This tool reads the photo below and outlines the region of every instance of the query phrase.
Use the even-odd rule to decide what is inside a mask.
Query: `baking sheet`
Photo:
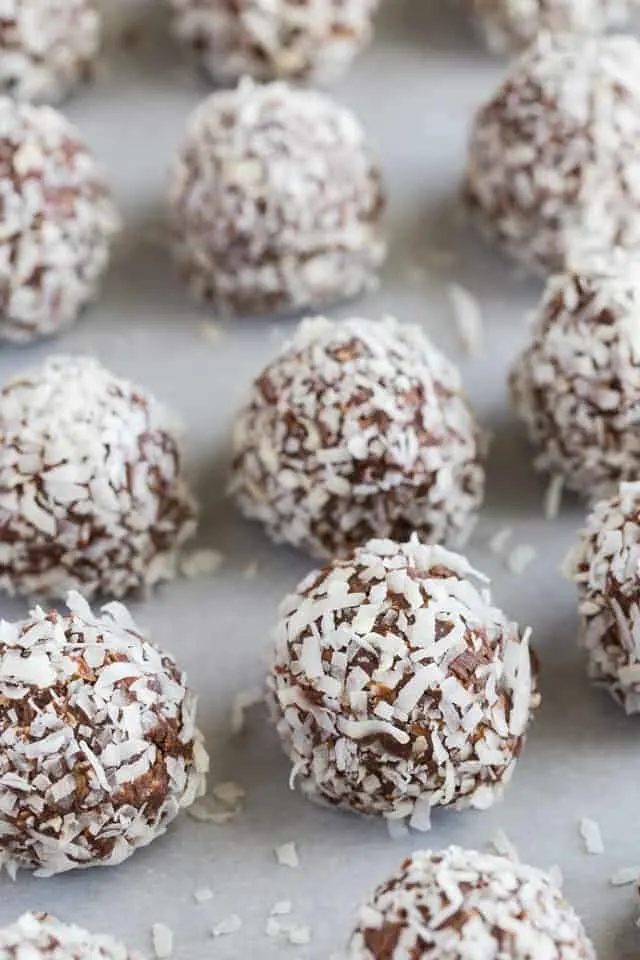
[[[287,789],[288,769],[272,731],[259,710],[252,713],[244,736],[229,737],[229,712],[236,692],[262,682],[265,643],[279,600],[311,566],[303,556],[269,544],[259,528],[241,521],[223,497],[230,420],[249,383],[292,327],[291,322],[242,322],[224,325],[216,342],[202,335],[207,314],[192,305],[171,271],[159,231],[167,167],[181,137],[186,114],[207,90],[169,41],[161,4],[129,1],[121,8],[135,45],[110,44],[106,74],[67,108],[105,164],[128,226],[101,301],[75,330],[57,341],[20,350],[2,348],[1,378],[56,352],[93,352],[110,368],[149,387],[179,411],[188,427],[188,453],[204,508],[199,543],[224,551],[225,563],[215,578],[175,582],[133,610],[156,642],[174,653],[200,695],[200,719],[214,759],[213,780],[237,780],[247,791],[245,810],[235,823],[222,827],[182,818],[165,837],[121,866],[38,880],[26,875],[0,881],[0,922],[4,924],[26,909],[44,909],[94,930],[107,931],[150,952],[149,926],[162,920],[175,930],[175,956],[185,960],[245,958],[326,958],[342,949],[358,902],[412,849],[427,845],[483,846],[498,827],[503,828],[525,859],[541,866],[560,865],[567,894],[582,914],[603,960],[638,956],[640,933],[633,923],[640,910],[633,887],[613,889],[608,879],[616,869],[640,861],[638,817],[639,721],[627,718],[602,694],[587,687],[576,642],[575,600],[557,569],[583,517],[579,503],[569,500],[554,523],[542,519],[545,481],[532,475],[530,454],[506,407],[505,370],[526,337],[523,317],[536,301],[540,286],[519,280],[504,262],[472,237],[456,216],[456,195],[470,117],[501,76],[502,65],[484,54],[450,0],[392,0],[383,12],[376,42],[334,92],[361,115],[378,147],[391,195],[391,255],[380,292],[350,309],[372,317],[387,312],[420,324],[461,366],[475,409],[495,437],[489,467],[487,503],[469,551],[472,561],[493,576],[495,595],[513,617],[533,626],[542,665],[543,702],[505,802],[485,813],[437,813],[431,833],[391,842],[384,825],[317,808]],[[461,354],[447,294],[451,280],[466,285],[481,301],[485,318],[486,349],[473,361]],[[266,938],[265,926],[270,907],[280,899],[291,899],[295,920],[312,928],[310,945],[296,947]],[[538,557],[523,576],[511,575],[486,543],[504,526],[513,527],[513,544],[533,544]],[[586,855],[577,830],[582,814],[599,821],[606,851],[599,857]],[[301,860],[297,870],[277,865],[273,848],[294,840]],[[213,941],[209,929],[232,913],[242,918],[242,930]],[[427,270],[433,249],[453,250],[459,263],[449,269]],[[12,618],[23,615],[24,605],[2,600],[0,614]],[[203,886],[213,889],[213,900],[197,906],[192,893]],[[242,571],[257,562],[257,576],[247,580]]]

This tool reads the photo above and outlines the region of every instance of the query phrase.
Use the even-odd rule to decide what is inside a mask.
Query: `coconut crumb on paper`
[[[218,825],[225,825],[233,821],[239,814],[239,809],[211,810],[203,802],[196,802],[186,809],[187,815],[197,822],[206,823],[210,823]]]
[[[275,849],[275,855],[279,865],[291,868],[295,868],[299,867],[299,859],[295,842],[288,842],[281,845]]]
[[[243,568],[242,575],[244,579],[250,581],[254,579],[257,575],[259,571],[259,563],[256,561],[251,561]]]
[[[195,890],[193,898],[196,903],[201,904],[209,901],[213,899],[213,892],[210,888],[206,887],[202,887]]]
[[[200,333],[201,337],[211,343],[215,343],[220,340],[223,334],[222,326],[212,321],[208,321],[200,325]]]
[[[235,696],[231,708],[230,727],[232,734],[236,735],[241,733],[245,729],[246,723],[246,713],[252,707],[264,701],[264,692],[262,688],[257,687],[239,691]]]
[[[183,553],[180,560],[180,571],[182,575],[188,579],[192,579],[214,575],[218,571],[222,564],[224,559],[223,554],[219,551],[207,548],[202,548]]]
[[[283,900],[275,902],[269,913],[270,917],[279,917],[289,915],[292,911],[292,902],[289,900]]]
[[[634,884],[640,882],[640,864],[636,864],[628,867],[621,868],[614,873],[610,878],[610,884],[616,887]]]
[[[158,960],[167,960],[172,957],[173,953],[174,937],[173,930],[163,923],[155,923],[152,927],[151,932],[152,944],[154,955]]]
[[[386,823],[388,834],[391,840],[396,841],[406,838],[410,832],[409,828],[405,820],[399,819],[387,818]]]
[[[449,299],[453,310],[459,341],[465,352],[470,356],[476,356],[480,353],[483,343],[483,320],[481,308],[479,302],[468,289],[456,283],[450,283],[447,289]]]
[[[216,800],[229,807],[237,807],[245,797],[246,793],[244,787],[237,783],[231,781],[227,782],[222,782],[215,784],[212,789],[212,793]]]
[[[287,930],[287,935],[289,942],[293,945],[305,945],[311,943],[311,931],[309,927],[305,925],[295,925]]]
[[[497,531],[491,538],[489,542],[489,548],[493,554],[502,555],[505,551],[513,533],[512,528],[508,527],[504,527]]]
[[[551,475],[544,500],[544,515],[546,519],[553,520],[557,518],[561,509],[564,486],[564,478],[561,474]]]
[[[526,570],[535,560],[537,556],[537,551],[531,544],[521,544],[514,547],[510,552],[506,560],[506,565],[509,572],[515,575],[522,575]]]
[[[265,926],[265,932],[268,937],[274,939],[280,937],[283,931],[282,924],[274,917],[269,917]]]
[[[579,823],[579,831],[584,843],[587,854],[600,855],[604,853],[604,845],[599,825],[596,821],[588,817],[582,817]]]
[[[218,922],[212,929],[212,936],[215,938],[230,935],[239,931],[242,927],[242,922],[239,916],[235,914],[231,914],[230,916]]]
[[[515,862],[519,862],[520,858],[516,847],[509,838],[506,833],[502,828],[498,828],[492,835],[488,843],[498,855],[504,856]]]

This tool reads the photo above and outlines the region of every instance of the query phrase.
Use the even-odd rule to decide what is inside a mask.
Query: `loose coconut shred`
[[[80,595],[69,593],[67,615],[35,609],[25,622],[0,622],[0,697],[4,705],[0,714],[0,863],[13,875],[20,867],[35,870],[37,876],[48,876],[80,867],[118,864],[165,832],[170,822],[204,792],[208,760],[201,735],[195,725],[196,702],[174,662],[140,635],[125,607],[115,602],[104,607],[101,616],[95,615]]]
[[[348,949],[349,960],[428,960],[490,960],[507,957],[517,960],[595,960],[595,952],[578,917],[546,873],[506,858],[454,847],[440,852],[421,851],[406,860],[397,874],[379,887],[371,901],[360,909],[357,926]]]
[[[480,433],[463,391],[458,371],[430,342],[419,328],[388,319],[382,322],[353,318],[336,322],[321,317],[304,320],[289,343],[258,378],[234,426],[231,489],[243,513],[262,522],[275,541],[292,543],[319,557],[343,554],[373,536],[389,536],[401,541],[416,530],[424,540],[452,541],[465,530],[482,500],[484,483]]]
[[[465,198],[481,231],[529,270],[542,273],[577,267],[588,253],[605,254],[616,246],[638,253],[640,247],[640,44],[632,36],[592,37],[564,34],[555,37],[547,34],[540,37],[513,65],[505,82],[476,117],[471,136],[465,187]]]
[[[109,261],[111,240],[120,225],[119,217],[100,169],[73,126],[55,109],[15,103],[0,96],[0,206],[2,210],[0,229],[0,339],[23,342],[51,335],[72,324],[86,305],[95,298]],[[4,28],[3,5],[0,9],[0,36]],[[38,23],[41,8],[38,0]]]
[[[640,713],[640,592],[637,573],[640,568],[640,482],[621,484],[618,493],[596,505],[565,563],[565,572],[577,587],[581,620],[581,643],[586,651],[588,675],[597,684],[606,688],[628,714]]]
[[[302,79],[322,84],[337,78],[372,37],[372,20],[380,0],[330,0],[320,3],[315,0],[280,0],[276,5],[270,0],[170,0],[174,13],[174,28],[178,38],[192,48],[201,64],[216,82],[225,83],[247,76],[263,81],[281,78]]]
[[[482,579],[463,557],[439,547],[422,545],[415,538],[408,544],[374,539],[348,557],[310,574],[282,605],[276,630],[268,685],[270,706],[285,750],[292,763],[292,778],[309,797],[362,813],[409,820],[416,827],[427,830],[429,808],[439,806],[487,808],[499,797],[511,776],[531,714],[539,702],[529,646],[529,631],[522,632],[493,606]]]
[[[153,397],[127,381],[114,377],[91,358],[55,357],[9,382],[0,392],[0,526],[4,532],[0,546],[0,587],[11,593],[63,597],[68,589],[80,589],[88,598],[96,593],[120,596],[132,590],[153,585],[175,574],[179,548],[195,529],[196,507],[183,479],[178,441],[169,415]]]
[[[77,926],[63,923],[53,917],[43,913],[39,914],[26,913],[11,925],[0,929],[0,954],[4,960],[143,960],[142,955],[135,951],[130,951],[123,945],[110,936],[90,933]]]
[[[215,92],[198,107],[189,120],[185,140],[172,170],[169,191],[176,261],[195,297],[209,302],[218,314],[257,314],[290,313],[353,297],[374,286],[387,249],[382,226],[384,199],[380,169],[372,155],[362,127],[351,112],[320,93],[276,83],[259,86],[246,79],[234,90]]]

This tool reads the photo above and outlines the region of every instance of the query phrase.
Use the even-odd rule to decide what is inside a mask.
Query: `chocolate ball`
[[[303,321],[291,340],[256,380],[234,426],[231,488],[243,513],[262,522],[274,540],[293,544],[321,557],[343,554],[373,536],[405,539],[415,530],[424,539],[438,541],[463,539],[482,500],[484,484],[483,453],[480,434],[462,387],[457,369],[434,347],[419,328],[388,319],[380,322],[356,318],[335,322],[321,316]]]
[[[625,26],[638,6],[637,0],[468,0],[472,12],[488,46],[497,53],[505,53],[524,48],[544,32],[581,34],[585,35],[603,33],[609,28]]]
[[[13,594],[61,597],[70,589],[79,589],[87,596],[102,594],[118,596],[153,585],[174,575],[179,549],[195,528],[196,508],[183,476],[179,444],[172,419],[154,397],[138,387],[109,373],[95,360],[82,357],[52,357],[41,366],[17,376],[0,390],[0,587]]]
[[[539,702],[527,631],[522,631],[492,604],[484,579],[463,557],[438,546],[423,545],[415,538],[406,544],[374,539],[346,557],[308,575],[282,604],[274,635],[268,684],[268,701],[283,747],[292,765],[291,779],[309,798],[366,815],[378,815],[394,821],[406,819],[415,829],[428,830],[432,807],[486,808],[500,797],[513,772],[531,714]]]
[[[373,20],[380,0],[326,0],[320,3],[315,0],[285,0],[276,4],[268,0],[170,0],[174,15],[174,29],[178,38],[193,50],[198,61],[216,82],[227,83],[248,76],[263,81],[281,78],[324,83],[336,79],[371,40]]]
[[[142,960],[142,956],[135,951],[128,951],[126,947],[109,936],[90,933],[77,926],[64,923],[49,915],[28,913],[23,915],[11,925],[0,929],[0,950],[4,960],[23,960],[27,957],[31,960]]]
[[[595,960],[595,952],[578,917],[547,874],[536,868],[502,857],[457,847],[451,847],[440,852],[418,851],[405,860],[398,872],[378,888],[370,901],[361,908],[348,952],[349,960],[465,960],[472,958],[500,957],[505,960],[538,957],[548,960]]]
[[[290,313],[355,296],[374,286],[386,249],[382,226],[384,202],[380,172],[358,121],[350,112],[319,93],[291,88],[281,82],[259,87],[247,81],[234,90],[213,94],[193,114],[171,176],[170,196],[176,260],[193,294],[222,314],[251,314]]]
[[[81,595],[71,592],[67,598],[68,615],[36,608],[24,622],[3,622],[0,631],[0,864],[13,873],[22,868],[34,870],[38,876],[48,876],[77,868],[118,864],[165,832],[170,822],[204,792],[208,758],[195,723],[196,702],[172,658],[158,650],[140,634],[124,606],[111,602],[96,616]]]
[[[640,713],[640,646],[636,639],[640,634],[640,590],[637,573],[640,568],[640,482],[622,483],[614,495],[596,504],[565,563],[565,572],[577,587],[581,620],[580,641],[586,653],[588,674],[593,682],[607,690],[628,714]]]
[[[512,65],[508,77],[488,103],[477,114],[471,134],[464,190],[467,205],[481,232],[527,269],[539,273],[579,269],[586,256],[608,253],[614,246],[640,253],[640,87],[636,79],[640,73],[640,43],[631,36],[591,37],[564,34],[542,36]]]
[[[97,0],[3,0],[0,12],[0,90],[19,100],[43,102],[57,102],[62,100],[91,74],[100,48],[102,27]]]
[[[561,476],[566,487],[592,498],[621,481],[637,477],[640,469],[640,437],[637,429],[640,400],[640,260],[613,257],[593,262],[576,271],[551,278],[534,319],[528,345],[515,364],[511,377],[511,392],[515,410],[525,425],[530,439],[538,452],[534,462],[537,469]]]
[[[0,97],[0,204],[3,212],[0,232],[0,338],[21,343],[57,333],[75,322],[83,308],[97,296],[101,280],[108,266],[112,238],[119,226],[119,218],[109,191],[98,166],[73,126],[53,108],[14,103],[6,97]]]

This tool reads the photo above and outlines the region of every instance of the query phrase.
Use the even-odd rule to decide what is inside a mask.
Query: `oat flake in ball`
[[[76,868],[118,864],[165,832],[170,822],[204,792],[208,758],[195,723],[196,702],[173,660],[142,637],[125,608],[114,601],[95,616],[80,594],[68,594],[68,615],[35,609],[25,621],[0,625],[0,863],[13,874],[20,868],[34,869],[39,876],[48,876]]]
[[[281,741],[292,765],[291,779],[310,798],[367,815],[379,815],[392,820],[407,818],[415,829],[428,829],[431,807],[486,808],[500,797],[513,772],[531,714],[539,702],[527,631],[523,633],[491,601],[485,581],[463,557],[438,546],[421,545],[415,537],[408,544],[376,539],[305,578],[281,606],[279,622],[274,633],[267,696]]]
[[[540,470],[562,476],[567,487],[591,498],[620,481],[637,477],[640,470],[640,258],[612,257],[588,262],[581,270],[551,278],[534,320],[529,344],[516,363],[511,376],[511,390],[514,406],[538,452],[534,465]]]
[[[565,562],[565,572],[577,587],[581,620],[580,639],[586,652],[588,675],[597,684],[607,689],[628,714],[640,713],[640,588],[638,578],[640,567],[640,482],[621,484],[618,491],[611,497],[598,503],[589,516],[576,544]]]
[[[4,960],[143,960],[138,951],[131,951],[110,936],[90,933],[80,927],[64,923],[49,915],[26,913],[10,925],[0,929],[0,954]]]
[[[355,296],[374,286],[386,249],[382,228],[384,201],[379,168],[373,159],[360,124],[350,112],[320,93],[291,88],[281,82],[259,87],[246,80],[235,90],[215,93],[199,106],[189,121],[186,138],[171,173],[170,196],[176,260],[193,294],[224,314],[249,314],[290,313]]]
[[[14,103],[8,98],[0,97],[0,207],[3,211],[0,226],[0,339],[23,342],[54,334],[73,323],[83,308],[96,297],[101,279],[108,265],[112,238],[120,223],[110,192],[94,159],[71,124],[53,108]]]
[[[631,36],[593,37],[543,35],[512,65],[509,75],[494,97],[479,111],[472,129],[464,191],[466,202],[481,232],[531,271],[542,273],[578,268],[586,255],[606,254],[615,246],[634,252],[640,251],[640,43]]]
[[[3,0],[0,4],[0,90],[20,100],[43,102],[59,102],[84,80],[90,76],[99,52],[102,29],[97,0]]]
[[[55,357],[9,381],[0,392],[0,587],[12,594],[63,597],[68,589],[80,589],[87,597],[99,594],[118,596],[169,579],[175,572],[179,548],[195,529],[196,508],[183,477],[179,445],[171,417],[152,395],[105,370],[96,360],[82,357]]]
[[[419,328],[388,319],[380,322],[355,318],[336,322],[320,317],[304,320],[290,342],[254,382],[249,398],[234,424],[231,490],[244,514],[263,523],[274,540],[299,546],[320,557],[342,554],[373,536],[406,539],[416,530],[424,540],[453,541],[464,536],[483,497],[484,479],[480,433],[462,389],[458,370],[432,345]]]
[[[489,47],[496,52],[503,53],[524,48],[544,32],[584,34],[597,34],[616,26],[621,27],[626,25],[634,10],[638,10],[638,0],[467,0]]]
[[[595,952],[578,917],[548,875],[539,869],[501,857],[472,850],[451,847],[440,852],[418,851],[405,860],[398,872],[376,890],[371,901],[360,909],[356,928],[347,951],[350,960],[516,960],[595,960]]]
[[[372,22],[380,0],[252,0],[170,0],[174,13],[174,29],[179,38],[194,50],[199,61],[212,78],[219,82],[236,81],[246,75],[262,81],[285,78],[323,83],[336,79],[347,67],[359,51],[367,45],[372,35]]]

